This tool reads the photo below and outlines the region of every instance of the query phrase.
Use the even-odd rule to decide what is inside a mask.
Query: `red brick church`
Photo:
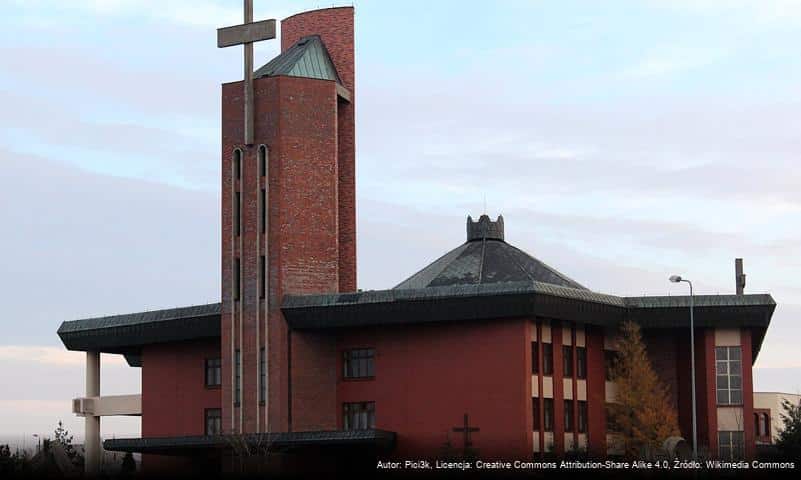
[[[650,356],[676,407],[683,436],[691,439],[691,417],[688,296],[621,297],[595,292],[505,241],[503,217],[467,219],[465,242],[389,290],[358,291],[356,275],[354,10],[346,7],[308,11],[281,21],[281,54],[253,72],[253,143],[245,144],[243,81],[222,85],[222,214],[221,303],[64,322],[57,332],[68,350],[87,351],[87,395],[74,401],[74,412],[86,418],[87,469],[96,471],[100,417],[108,415],[141,415],[141,438],[107,439],[102,449],[142,453],[145,470],[188,465],[220,469],[234,438],[250,444],[264,442],[291,464],[312,454],[331,459],[348,451],[392,459],[435,458],[449,449],[459,452],[468,440],[479,459],[528,459],[580,449],[597,458],[616,453],[612,434],[606,430],[605,403],[614,400],[614,385],[607,380],[605,365],[615,347],[616,326],[626,318],[642,325]],[[694,296],[699,446],[713,456],[750,457],[755,450],[753,413],[752,368],[776,304],[770,295],[749,295]],[[131,367],[142,369],[141,395],[109,396],[100,395],[100,352],[124,355]]]

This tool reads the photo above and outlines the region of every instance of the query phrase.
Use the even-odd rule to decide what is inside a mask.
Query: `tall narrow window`
[[[205,409],[205,435],[209,436],[212,435],[222,435],[222,414],[221,409],[217,408],[211,409]]]
[[[573,400],[564,400],[564,428],[567,433],[573,431],[574,424]]]
[[[266,146],[260,145],[258,152],[258,159],[260,176],[266,176],[267,152]]]
[[[259,298],[264,299],[266,295],[266,273],[265,256],[261,255],[259,259]]]
[[[266,195],[266,191],[263,187],[260,191],[260,230],[263,235],[266,231],[266,223],[267,217],[266,212],[267,208]]]
[[[266,359],[266,350],[263,346],[260,350],[259,359],[259,367],[260,385],[259,400],[263,405],[266,401],[267,384]]]
[[[343,403],[343,424],[344,430],[366,430],[375,428],[375,402],[358,402],[354,403]]]
[[[539,372],[538,343],[536,342],[531,342],[532,370],[532,374],[536,374]]]
[[[234,195],[234,228],[236,236],[241,236],[241,195],[238,190]]]
[[[587,433],[587,426],[588,422],[587,415],[587,401],[578,401],[578,433]]]
[[[241,179],[241,162],[242,154],[241,150],[237,149],[234,152],[233,162],[234,160],[234,175],[237,180]]]
[[[549,432],[553,432],[553,417],[554,413],[553,404],[553,399],[546,398],[544,400],[543,407],[544,413],[543,417],[544,423],[544,431]]]
[[[205,359],[205,387],[218,387],[221,385],[222,369],[222,363],[220,358]]]
[[[573,351],[572,346],[562,346],[563,353],[563,362],[563,377],[573,377]]]
[[[240,259],[236,257],[234,264],[234,273],[233,271],[234,276],[233,280],[234,300],[237,301],[240,299],[240,284],[241,280],[240,263]]]
[[[362,378],[372,378],[375,374],[374,360],[375,354],[375,350],[371,348],[365,348],[363,349],[357,349],[347,350],[343,352],[343,364],[344,370],[343,375],[345,379]]]
[[[235,405],[239,406],[241,402],[241,353],[239,349],[236,349],[235,354],[235,393],[234,397]]]
[[[617,356],[617,352],[610,350],[604,350],[604,359],[605,373],[605,377],[607,381],[611,381],[613,377],[616,360]]]
[[[551,343],[543,343],[543,375],[553,375],[553,349]]]
[[[606,421],[606,432],[618,432],[619,428],[612,415],[611,415],[613,408],[612,403],[605,403]]]
[[[576,375],[578,379],[586,379],[587,373],[587,353],[585,347],[576,347],[576,361],[577,359],[576,368]]]
[[[743,403],[742,392],[742,378],[741,349],[738,345],[731,347],[715,347],[716,367],[717,403],[721,405],[740,405]]]
[[[533,426],[533,431],[539,431],[541,427],[540,418],[540,399],[535,397],[536,398],[532,398],[532,404]]]

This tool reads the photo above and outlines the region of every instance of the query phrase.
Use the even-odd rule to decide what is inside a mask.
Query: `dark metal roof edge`
[[[161,322],[166,322],[190,318],[199,318],[209,316],[219,316],[221,313],[221,302],[212,303],[164,309],[150,310],[126,314],[120,314],[63,321],[57,331],[58,334],[66,333],[85,332],[112,328],[126,326],[150,324]],[[125,321],[126,316],[129,318],[140,317],[135,320],[114,325],[105,325],[89,326],[104,321],[111,321],[116,320]],[[178,312],[184,312],[199,308],[208,308],[206,312],[181,315]],[[156,319],[147,319],[148,315],[152,317],[167,312],[175,312],[175,315]],[[80,324],[88,325],[87,328],[73,329],[64,328],[71,326],[80,326]]]
[[[281,310],[300,309],[316,307],[353,306],[369,304],[419,302],[465,298],[529,294],[537,294],[574,299],[582,299],[590,303],[597,303],[623,307],[624,305],[621,297],[568,287],[533,281],[505,282],[482,284],[443,286],[414,289],[400,289],[372,290],[360,292],[304,295],[284,295]],[[359,296],[355,301],[339,301],[340,297],[350,298],[353,296]]]
[[[271,444],[277,447],[319,445],[345,445],[376,444],[393,445],[396,439],[396,432],[377,429],[371,430],[355,430],[292,432],[255,433],[238,436],[221,435],[217,436],[187,436],[108,439],[103,442],[103,449],[114,451],[130,451],[134,452],[146,450],[189,449],[194,448],[223,449],[230,448],[236,442],[243,440],[250,444]]]

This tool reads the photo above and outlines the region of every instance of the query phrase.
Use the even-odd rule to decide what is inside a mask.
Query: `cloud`
[[[85,353],[65,350],[63,347],[39,346],[26,346],[0,345],[0,361],[4,363],[11,362],[32,362],[53,367],[81,367],[85,365],[86,359]],[[119,355],[103,355],[103,363],[113,365],[127,365],[123,357]]]
[[[724,50],[716,49],[705,49],[697,46],[691,47],[684,47],[673,46],[666,48],[660,48],[650,53],[634,65],[626,69],[621,73],[621,77],[638,80],[648,78],[661,77],[683,73],[710,65],[725,58],[728,54]]]
[[[2,343],[16,345],[58,341],[56,331],[62,320],[219,301],[219,194],[173,187],[155,182],[99,175],[40,156],[9,152],[0,148],[0,159],[5,175],[0,176],[0,204],[18,206],[23,198],[25,207],[0,209],[0,222],[14,226],[14,235],[3,237],[2,246],[16,253],[0,257],[0,288],[14,293],[4,298],[5,318],[25,328],[7,328]],[[38,284],[36,290],[19,286]]]

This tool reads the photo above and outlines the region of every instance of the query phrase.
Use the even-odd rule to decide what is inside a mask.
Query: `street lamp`
[[[697,437],[696,414],[696,397],[695,364],[695,354],[694,329],[693,306],[693,291],[692,282],[677,275],[673,275],[668,279],[674,283],[685,282],[689,284],[690,298],[689,304],[690,310],[690,340],[691,346],[690,350],[691,354],[691,380],[692,414],[692,429],[693,451],[693,458],[697,461]]]

